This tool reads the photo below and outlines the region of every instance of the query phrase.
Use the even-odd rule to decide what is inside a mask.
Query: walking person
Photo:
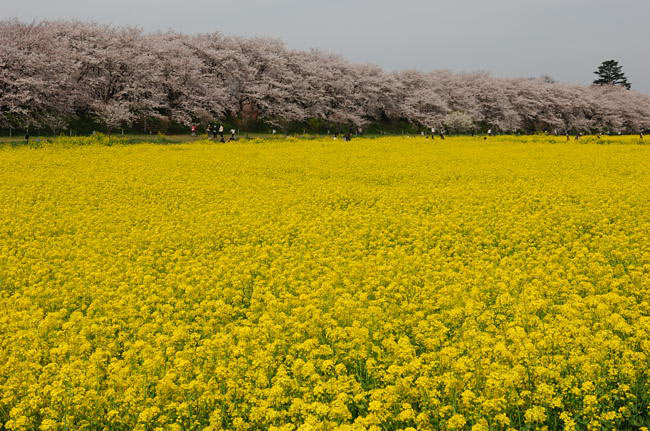
[[[218,131],[220,138],[220,142],[225,142],[224,135],[224,128],[222,124],[221,123],[218,129]]]
[[[229,141],[233,141],[236,140],[236,130],[234,129],[232,129],[230,130],[231,136],[229,140]]]
[[[25,136],[24,136],[26,144],[29,144],[29,140],[30,136],[28,131],[26,131]]]

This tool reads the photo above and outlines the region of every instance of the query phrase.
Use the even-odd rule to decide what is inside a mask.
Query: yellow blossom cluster
[[[66,138],[33,147],[0,147],[0,428],[14,431],[59,430],[215,431],[562,430],[632,430],[650,426],[650,148],[637,137],[572,139],[542,137],[412,138],[279,140],[169,145],[102,145]]]

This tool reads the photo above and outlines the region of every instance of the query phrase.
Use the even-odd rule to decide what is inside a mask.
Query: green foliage
[[[630,89],[631,86],[622,70],[622,66],[620,66],[616,60],[609,60],[607,61],[603,61],[596,71],[594,72],[598,77],[593,83],[597,85],[618,85]]]

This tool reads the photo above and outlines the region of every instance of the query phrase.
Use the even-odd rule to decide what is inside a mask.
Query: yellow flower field
[[[176,145],[99,145],[91,139],[61,139],[38,148],[2,146],[0,152],[0,419],[7,430],[472,430],[638,430],[650,426],[650,148],[637,137],[610,138],[600,146],[596,137],[580,139],[529,137],[423,139],[406,137],[336,141],[330,139],[255,141],[221,144],[204,142]]]

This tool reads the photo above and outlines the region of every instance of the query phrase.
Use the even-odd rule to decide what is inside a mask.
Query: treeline
[[[313,131],[352,127],[376,128],[407,124],[414,128],[445,127],[448,131],[460,133],[490,129],[505,132],[567,131],[572,132],[638,132],[650,128],[650,95],[611,86],[575,86],[553,83],[546,79],[498,79],[483,73],[460,74],[443,71],[424,73],[413,71],[389,73],[373,65],[351,63],[338,56],[316,51],[292,51],[275,39],[229,37],[218,34],[186,35],[172,32],[147,34],[138,29],[77,22],[42,22],[28,24],[9,19],[0,23],[0,129],[46,128],[56,133],[86,124],[98,125],[110,131],[118,128],[163,129],[177,125],[204,124],[212,120],[226,121],[244,128],[275,128],[286,130],[297,125]]]

